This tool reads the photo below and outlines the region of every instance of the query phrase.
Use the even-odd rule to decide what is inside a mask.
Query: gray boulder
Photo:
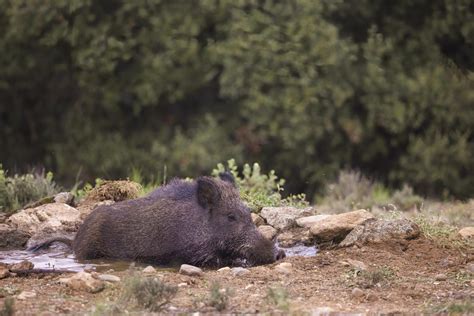
[[[296,226],[296,220],[299,218],[311,215],[313,215],[313,209],[310,207],[306,208],[284,207],[263,207],[259,215],[264,218],[268,224],[279,230],[285,230]]]

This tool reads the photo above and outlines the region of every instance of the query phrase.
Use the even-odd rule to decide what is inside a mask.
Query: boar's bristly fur
[[[174,264],[185,263],[202,266],[224,266],[239,262],[240,264],[255,265],[270,263],[285,255],[282,251],[278,251],[274,244],[260,234],[251,220],[250,211],[241,200],[232,178],[224,174],[220,179],[201,177],[191,182],[176,179],[152,192],[146,197],[96,208],[86,219],[80,228],[73,242],[73,249],[78,259],[112,258],[142,261],[158,264]]]

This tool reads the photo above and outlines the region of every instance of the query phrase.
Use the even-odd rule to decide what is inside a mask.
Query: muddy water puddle
[[[27,260],[33,263],[35,269],[41,269],[61,271],[70,271],[79,272],[85,270],[94,270],[100,272],[105,272],[109,270],[120,271],[126,270],[130,267],[131,263],[126,261],[100,260],[78,261],[76,260],[74,255],[65,251],[50,249],[49,251],[35,252],[35,253],[23,250],[0,251],[0,262],[8,264],[13,264],[18,263],[24,260]],[[288,248],[282,248],[288,257],[301,256],[306,257],[315,256],[317,252],[316,247],[309,247],[302,245],[298,245]],[[163,270],[177,270],[176,268],[162,267]],[[136,266],[141,267],[141,266],[145,267],[147,264],[133,264]]]

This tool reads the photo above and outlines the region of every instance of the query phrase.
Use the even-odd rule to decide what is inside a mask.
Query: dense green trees
[[[420,193],[435,195],[444,194],[466,197],[474,196],[474,177],[466,175],[474,169],[474,1],[468,0],[345,1],[313,0],[268,1],[262,0],[212,0],[186,1],[154,0],[126,2],[115,0],[26,1],[0,0],[0,160],[7,169],[44,165],[65,181],[73,181],[79,173],[82,178],[127,176],[134,167],[148,176],[161,176],[166,165],[168,175],[190,176],[209,172],[216,163],[234,157],[239,161],[260,161],[265,168],[274,168],[287,179],[290,190],[315,193],[342,168],[358,169],[395,187],[409,182]]]

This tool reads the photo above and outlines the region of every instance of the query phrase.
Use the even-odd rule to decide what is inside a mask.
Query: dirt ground
[[[228,300],[222,313],[263,313],[300,314],[324,312],[329,308],[334,312],[345,312],[369,314],[427,313],[446,312],[473,313],[474,289],[473,273],[468,270],[474,259],[474,251],[468,250],[444,249],[426,238],[411,241],[404,247],[383,245],[321,251],[314,257],[292,257],[281,260],[292,264],[291,273],[278,272],[275,268],[280,262],[270,265],[250,268],[250,273],[235,277],[230,271],[222,272],[207,269],[202,277],[192,277],[179,274],[173,271],[159,270],[153,275],[168,284],[178,286],[177,295],[160,311],[167,313],[187,313],[191,312],[214,313],[218,312],[210,302],[210,287],[217,282]],[[25,277],[10,277],[0,280],[0,289],[15,291],[35,291],[36,297],[15,302],[16,315],[98,314],[105,314],[120,295],[124,282],[130,274],[130,270],[107,272],[121,277],[122,281],[117,283],[109,283],[103,291],[95,294],[75,291],[57,281],[66,275],[43,274]],[[347,263],[348,259],[361,261],[367,265],[367,270],[360,271]],[[121,307],[120,312],[141,313],[137,306]],[[0,312],[6,299],[0,297]]]

